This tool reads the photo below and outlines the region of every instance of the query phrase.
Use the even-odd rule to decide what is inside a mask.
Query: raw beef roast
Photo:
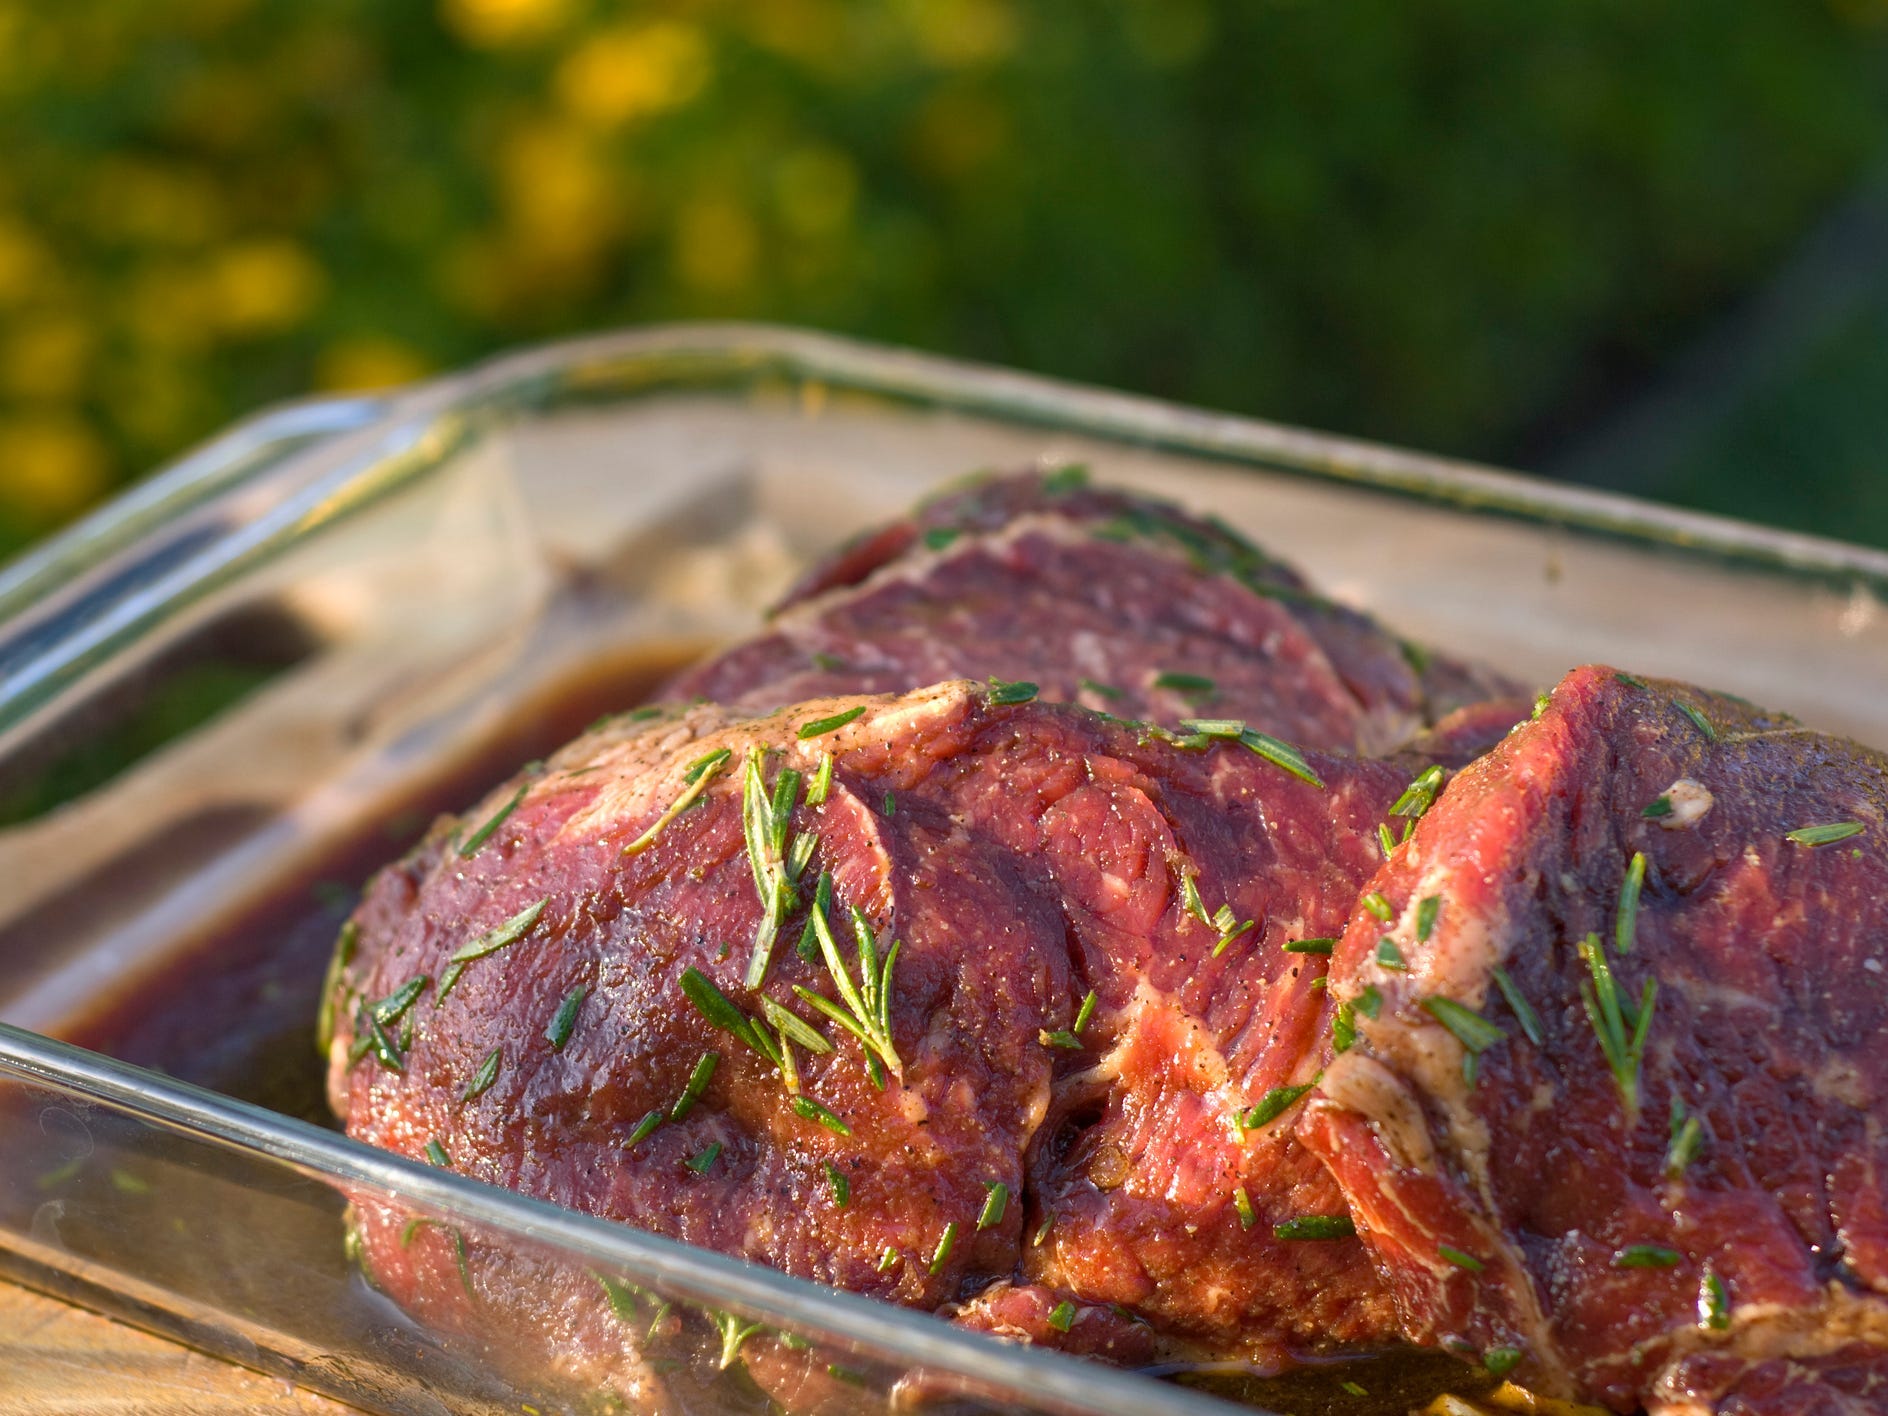
[[[1222,523],[1192,517],[1164,503],[1090,487],[1077,469],[983,480],[929,502],[912,518],[867,536],[818,567],[786,599],[762,634],[679,676],[668,695],[764,709],[837,694],[899,692],[956,677],[1030,679],[1047,699],[1171,725],[1190,717],[1231,717],[1304,746],[1387,753],[1455,709],[1519,691],[1505,679],[1404,643],[1368,617],[1319,597],[1296,571],[1270,558]],[[1494,739],[1455,735],[1451,760],[1465,761]]]
[[[1671,1412],[1852,1413],[1888,1411],[1888,758],[1735,700],[1594,667],[1569,674],[1526,725],[1457,777],[1368,887],[1332,962],[1333,1036],[1320,1092],[1304,1106],[1299,1136],[1330,1165],[1395,1293],[1406,1336],[1474,1354],[1544,1393]]]
[[[1395,1316],[1327,1174],[1291,1137],[1298,1104],[1314,1074],[1325,959],[1293,942],[1335,935],[1381,856],[1378,828],[1409,778],[1401,767],[1288,748],[1231,722],[1183,736],[1029,698],[1028,686],[948,683],[896,698],[820,700],[760,718],[709,706],[613,719],[432,835],[368,887],[335,990],[329,1094],[352,1136],[578,1209],[998,1332],[1128,1361],[1225,1356],[1274,1368],[1295,1355],[1384,1342]],[[521,1284],[505,1259],[367,1208],[363,1254],[383,1287],[432,1322],[541,1330],[573,1371],[647,1394],[660,1382],[642,1362],[642,1328],[616,1324],[606,1292],[584,1274]],[[740,1353],[763,1381],[788,1382],[806,1364],[770,1337],[754,1336]]]

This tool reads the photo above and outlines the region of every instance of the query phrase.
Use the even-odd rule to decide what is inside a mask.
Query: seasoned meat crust
[[[1394,1328],[1390,1302],[1355,1239],[1281,1239],[1277,1225],[1344,1214],[1335,1185],[1292,1137],[1295,1093],[1313,1078],[1323,958],[1285,945],[1336,933],[1380,855],[1376,832],[1408,774],[1385,763],[1282,750],[1260,740],[1186,738],[957,681],[899,697],[825,700],[760,718],[711,707],[614,719],[506,786],[373,881],[353,922],[354,952],[338,980],[329,1094],[352,1136],[581,1210],[993,1330],[1139,1361],[1158,1355],[1233,1357],[1275,1367],[1296,1352],[1381,1343]],[[474,1246],[461,1276],[443,1235],[399,1233],[398,1215],[363,1214],[366,1258],[392,1295],[434,1321],[469,1321],[467,1303],[558,1333],[572,1368],[642,1391],[650,1379],[591,1279],[520,1284]],[[747,987],[768,890],[794,874],[760,986]],[[764,1055],[783,1035],[741,1031],[787,1008],[790,1068]],[[864,1013],[851,1007],[812,921],[828,929]],[[807,999],[812,993],[865,1028],[870,1045]],[[882,1013],[868,991],[873,959],[885,969]],[[755,1360],[791,1363],[756,1338]],[[853,910],[872,938],[862,963]]]
[[[1172,725],[1191,717],[1231,717],[1304,746],[1386,753],[1461,707],[1521,692],[1511,681],[1402,642],[1369,617],[1319,597],[1296,570],[1271,558],[1219,521],[1192,517],[1165,503],[1089,486],[1077,470],[983,479],[930,501],[911,518],[870,534],[819,565],[789,594],[761,634],[680,675],[667,694],[763,709],[836,694],[898,692],[955,677],[1031,680],[1046,699]],[[1437,745],[1454,765],[1485,749],[1514,719],[1498,724],[1468,719]]]
[[[1372,881],[1334,957],[1329,994],[1338,1036],[1298,1134],[1330,1166],[1391,1285],[1409,1338],[1486,1354],[1540,1391],[1668,1412],[1882,1412],[1888,1397],[1888,758],[1722,696],[1590,666],[1568,675],[1531,720],[1459,776]]]

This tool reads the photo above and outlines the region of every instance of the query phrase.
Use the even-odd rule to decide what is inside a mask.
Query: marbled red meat
[[[1330,1166],[1395,1293],[1407,1336],[1509,1363],[1536,1389],[1632,1409],[1784,1415],[1888,1410],[1888,1041],[1888,758],[1722,696],[1589,667],[1567,676],[1532,720],[1459,775],[1369,886],[1334,958],[1329,992],[1338,1037],[1298,1134]]]
[[[1400,767],[1311,752],[1299,776],[1238,740],[1181,741],[1063,704],[993,702],[988,688],[951,682],[902,697],[817,702],[756,719],[712,707],[604,725],[483,802],[374,880],[355,919],[356,949],[340,980],[329,1092],[352,1135],[417,1158],[435,1143],[458,1172],[857,1292],[961,1316],[967,1325],[1123,1358],[1211,1355],[1275,1366],[1295,1353],[1381,1343],[1394,1325],[1388,1297],[1355,1240],[1282,1240],[1275,1225],[1344,1211],[1332,1181],[1292,1140],[1291,1111],[1247,1130],[1238,1119],[1276,1090],[1311,1080],[1323,959],[1284,948],[1290,940],[1335,933],[1380,856],[1376,829],[1408,778]],[[431,1320],[544,1329],[572,1369],[646,1394],[653,1379],[589,1278],[519,1283],[504,1258],[471,1246],[463,1279],[441,1234],[402,1246],[400,1215],[364,1212],[364,1254],[387,1291]],[[884,1089],[874,1084],[866,1048],[794,990],[841,999],[830,965],[798,951],[825,871],[832,879],[830,926],[859,987],[850,910],[860,910],[882,959],[896,938]],[[689,1004],[681,980],[693,968],[749,1017],[769,998],[827,1036],[829,1053],[797,1048],[798,1110],[782,1067]],[[764,911],[745,831],[759,821],[761,860],[811,844],[759,988],[744,985]],[[794,801],[777,832],[743,803],[749,758]],[[442,999],[452,953],[522,915],[517,938],[467,962]],[[693,1109],[629,1144],[646,1117],[667,1118],[708,1053],[720,1059]],[[637,852],[625,850],[689,790],[688,770],[707,760],[702,795]],[[522,789],[514,807],[468,858],[458,845]],[[858,708],[858,716],[804,740],[803,725]],[[835,763],[824,802],[808,803],[824,755]],[[762,1366],[795,1363],[756,1338]],[[387,1017],[378,1049],[369,1022],[376,1000]]]

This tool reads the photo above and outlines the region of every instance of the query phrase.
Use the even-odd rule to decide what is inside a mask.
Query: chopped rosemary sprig
[[[590,991],[589,985],[577,985],[565,996],[543,1034],[553,1051],[561,1051],[573,1033],[580,1011]]]
[[[796,900],[796,892],[786,870],[785,851],[789,825],[803,775],[790,767],[780,770],[770,797],[764,780],[764,749],[747,754],[743,789],[743,828],[747,854],[763,913],[744,983],[751,990],[757,990],[764,981],[780,926]]]
[[[1299,749],[1281,740],[1247,728],[1238,740],[1256,754],[1310,785],[1322,789],[1325,785],[1322,780],[1311,768]]]
[[[1470,1272],[1483,1272],[1486,1266],[1482,1260],[1475,1256],[1446,1243],[1438,1244],[1438,1253],[1446,1262]]]
[[[1064,1299],[1048,1315],[1047,1322],[1050,1327],[1059,1332],[1066,1333],[1070,1331],[1077,1314],[1074,1302]]]
[[[1372,891],[1362,896],[1360,903],[1365,910],[1382,922],[1389,923],[1394,919],[1394,911],[1389,901],[1379,892]]]
[[[1283,947],[1286,952],[1299,954],[1328,956],[1332,953],[1338,941],[1335,937],[1315,937],[1288,941]]]
[[[1433,804],[1444,783],[1444,769],[1438,765],[1431,765],[1413,779],[1389,809],[1389,815],[1419,820]]]
[[[1614,674],[1615,679],[1622,684],[1641,689],[1646,689],[1650,687],[1644,679],[1630,673],[1621,671]]]
[[[1051,1213],[1045,1217],[1033,1236],[1031,1243],[1032,1247],[1040,1247],[1045,1241],[1055,1225],[1055,1215]]]
[[[1356,1231],[1354,1221],[1348,1215],[1303,1215],[1274,1225],[1274,1234],[1278,1239],[1292,1241],[1329,1241],[1354,1237]]]
[[[484,1093],[495,1083],[502,1064],[502,1048],[494,1048],[483,1060],[462,1091],[462,1101],[471,1101]]]
[[[349,919],[341,926],[323,984],[316,1031],[317,1050],[325,1056],[333,1042],[337,1000],[347,968],[352,961],[358,947],[359,929],[356,921]]]
[[[710,1050],[704,1053],[694,1066],[681,1094],[668,1112],[668,1119],[673,1122],[679,1122],[687,1116],[705,1092],[719,1063],[721,1055],[718,1051]]]
[[[350,1065],[371,1051],[383,1067],[397,1074],[404,1074],[404,1060],[400,1048],[381,1023],[364,1011],[357,1020],[357,1030],[364,1025],[365,1031],[364,1037],[358,1036],[349,1056]]]
[[[722,1339],[718,1366],[720,1370],[728,1370],[737,1358],[741,1347],[751,1336],[761,1330],[763,1324],[744,1322],[733,1314],[720,1310],[704,1309]]]
[[[706,1174],[723,1149],[722,1142],[712,1141],[703,1150],[685,1160],[685,1167],[698,1174]]]
[[[1082,1050],[1083,1044],[1079,1037],[1070,1030],[1059,1029],[1055,1030],[1039,1030],[1038,1039],[1043,1046],[1055,1047],[1067,1050]]]
[[[1243,1185],[1238,1185],[1233,1188],[1232,1195],[1234,1206],[1239,1218],[1242,1230],[1250,1230],[1257,1222],[1258,1217],[1247,1191]]]
[[[1174,691],[1186,695],[1209,695],[1217,690],[1216,680],[1206,676],[1177,671],[1163,671],[1156,676],[1152,684],[1154,688]]]
[[[623,848],[623,854],[638,854],[653,844],[665,828],[700,797],[731,757],[731,749],[723,747],[703,755],[690,764],[684,774],[684,788],[666,810],[640,835]]]
[[[986,1182],[987,1196],[976,1222],[976,1229],[981,1230],[1000,1224],[1006,1210],[1009,1196],[1008,1186],[1002,1182]]]
[[[1379,939],[1375,957],[1379,966],[1392,971],[1408,971],[1409,966],[1395,940],[1386,934]]]
[[[803,1118],[814,1121],[839,1135],[848,1136],[852,1134],[851,1128],[845,1121],[819,1102],[803,1095],[797,1095],[791,1098],[792,1109]]]
[[[834,759],[831,753],[824,753],[806,791],[805,802],[810,807],[818,807],[824,803],[830,791],[833,777]]]
[[[1247,731],[1245,721],[1237,719],[1210,719],[1191,718],[1181,720],[1180,725],[1196,736],[1211,739],[1237,740]]]
[[[1219,932],[1219,937],[1212,951],[1212,957],[1219,957],[1234,942],[1256,926],[1256,920],[1239,921],[1230,904],[1222,904],[1210,922]]]
[[[438,1006],[452,990],[468,963],[490,955],[518,941],[534,926],[548,903],[548,897],[536,902],[453,953],[435,996],[434,1007]]]
[[[1261,1128],[1276,1119],[1316,1086],[1319,1078],[1314,1078],[1311,1082],[1274,1088],[1269,1091],[1255,1104],[1239,1115],[1238,1124],[1242,1132]]]
[[[810,963],[818,959],[820,953],[813,916],[828,917],[832,903],[832,880],[829,872],[822,872],[816,885],[814,905],[805,922],[796,946],[796,952],[800,958]]]
[[[820,840],[819,832],[800,832],[795,835],[787,851],[784,864],[785,871],[789,884],[795,884],[804,873]]]
[[[1669,794],[1664,794],[1656,798],[1642,809],[1641,814],[1644,819],[1658,819],[1671,816],[1675,807]]]
[[[849,665],[842,657],[819,651],[813,651],[809,657],[814,666],[824,672],[834,672],[847,669]]]
[[[771,998],[764,996],[760,999],[762,1015],[783,1038],[816,1054],[825,1054],[833,1051],[833,1045],[827,1038],[789,1009]]]
[[[1616,1082],[1628,1114],[1638,1114],[1640,1069],[1657,993],[1657,980],[1646,978],[1637,1011],[1620,997],[1613,972],[1598,934],[1590,934],[1579,944],[1579,956],[1587,963],[1592,982],[1582,979],[1580,985],[1584,1007]]]
[[[621,1322],[627,1323],[638,1320],[636,1304],[645,1291],[633,1284],[601,1274],[592,1273],[603,1289],[613,1315]]]
[[[1395,849],[1396,842],[1387,824],[1379,823],[1377,829],[1378,842],[1382,854],[1386,860],[1392,855]]]
[[[706,976],[692,965],[684,969],[680,979],[682,989],[693,1005],[711,1025],[733,1035],[778,1067],[782,1060],[778,1048],[762,1029],[729,1000]]]
[[[451,1161],[449,1155],[437,1138],[430,1138],[424,1148],[424,1152],[427,1159],[432,1165],[442,1168],[451,1168]]]
[[[1065,496],[1089,485],[1089,468],[1084,463],[1066,463],[1044,475],[1040,484],[1043,492],[1053,496]]]
[[[1078,688],[1112,700],[1119,700],[1125,696],[1124,690],[1086,678],[1080,678],[1078,682]]]
[[[664,1112],[658,1108],[648,1112],[632,1131],[622,1148],[626,1150],[632,1149],[650,1136],[664,1123]]]
[[[840,1209],[849,1206],[850,1190],[848,1177],[832,1161],[824,1164],[824,1172],[835,1203]]]
[[[1005,681],[992,676],[988,681],[988,703],[997,706],[1012,706],[1030,702],[1038,696],[1039,686],[1035,683],[1027,681]]]
[[[1682,1253],[1663,1246],[1650,1244],[1633,1244],[1615,1252],[1612,1262],[1615,1268],[1675,1268],[1682,1260]]]
[[[1544,1045],[1544,1032],[1539,1017],[1504,967],[1496,966],[1493,971],[1499,989],[1519,1023],[1525,1037],[1537,1048]]]
[[[1482,1365],[1489,1374],[1496,1377],[1504,1377],[1520,1363],[1524,1355],[1519,1348],[1511,1346],[1500,1346],[1488,1350],[1482,1357]]]
[[[802,986],[794,985],[795,994],[858,1038],[862,1045],[895,1073],[902,1076],[902,1063],[893,1044],[891,1021],[891,998],[894,967],[903,943],[895,938],[881,960],[878,954],[875,936],[867,916],[855,906],[852,912],[861,979],[855,984],[835,942],[827,914],[816,900],[810,915],[816,938],[830,974],[840,994],[844,1007]]]
[[[1079,1036],[1091,1018],[1098,1001],[1096,990],[1090,989],[1086,994],[1079,1008],[1071,1030]]]
[[[421,974],[409,980],[389,995],[369,1005],[369,1011],[373,1019],[384,1027],[393,1025],[403,1017],[418,999],[430,981],[429,975]]]
[[[1186,912],[1208,927],[1212,927],[1212,919],[1205,906],[1197,885],[1197,879],[1192,873],[1186,873],[1181,876],[1181,892],[1183,904]]]
[[[1620,888],[1615,931],[1615,948],[1623,956],[1631,953],[1636,939],[1637,914],[1648,861],[1642,852],[1634,852]]]
[[[863,716],[867,710],[866,704],[858,704],[851,708],[829,716],[804,723],[797,730],[797,737],[801,740],[807,740],[821,736],[841,728]]]
[[[1786,833],[1786,839],[1796,844],[1808,846],[1818,846],[1845,840],[1860,834],[1866,829],[1863,823],[1856,821],[1843,822],[1801,827]]]
[[[952,527],[935,527],[926,531],[922,538],[926,547],[933,550],[945,549],[963,534],[962,528]]]
[[[1428,942],[1434,929],[1442,901],[1440,896],[1428,896],[1419,901],[1415,917],[1416,937],[1419,942]]]
[[[527,782],[519,787],[512,797],[470,837],[458,849],[459,856],[464,859],[471,859],[482,846],[499,828],[523,800],[531,784]]]
[[[1723,1331],[1730,1326],[1730,1304],[1726,1285],[1716,1273],[1707,1270],[1701,1284],[1699,1303],[1700,1319],[1707,1328],[1716,1331]]]
[[[1717,729],[1699,709],[1688,703],[1674,700],[1674,706],[1698,728],[1708,742],[1717,742],[1719,737]]]
[[[959,1225],[955,1220],[947,1224],[928,1264],[928,1273],[936,1275],[948,1260],[954,1247]]]
[[[1704,1142],[1702,1124],[1695,1115],[1687,1115],[1683,1102],[1675,1095],[1671,1102],[1670,1135],[1664,1169],[1667,1178],[1677,1180],[1701,1152]]]
[[[899,1251],[891,1245],[886,1245],[882,1251],[876,1266],[876,1271],[882,1273],[887,1272],[899,1262],[900,1256]]]
[[[1355,1010],[1374,1021],[1379,1015],[1382,1002],[1382,995],[1374,985],[1366,985],[1360,992],[1354,1002]]]
[[[1478,1055],[1506,1039],[1506,1032],[1497,1025],[1489,1022],[1476,1012],[1457,1001],[1446,997],[1431,997],[1423,1000],[1421,1006],[1454,1036],[1470,1053]]]
[[[1340,1001],[1335,1011],[1332,1026],[1332,1044],[1334,1052],[1342,1054],[1355,1045],[1357,1035],[1354,1004]]]
[[[896,814],[897,806],[895,793],[889,789],[883,795],[882,809],[885,816],[890,817]]]
[[[1365,1397],[1369,1395],[1368,1390],[1358,1383],[1348,1379],[1340,1382],[1340,1388],[1350,1395],[1357,1397]]]

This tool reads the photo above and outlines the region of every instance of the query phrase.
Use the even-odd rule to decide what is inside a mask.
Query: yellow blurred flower
[[[678,211],[674,235],[674,260],[676,272],[686,284],[704,292],[725,293],[743,288],[752,280],[760,251],[760,237],[749,211],[727,196],[714,195],[691,200]]]
[[[529,122],[503,138],[496,156],[500,193],[508,223],[526,235],[530,244],[563,258],[586,255],[613,239],[625,213],[629,176],[606,163],[583,130],[558,122]]]
[[[670,20],[607,28],[583,42],[560,63],[554,78],[554,89],[562,105],[576,117],[601,127],[618,125],[681,106],[700,94],[712,70],[709,46],[698,28]]]
[[[21,321],[0,343],[0,386],[13,395],[26,399],[61,400],[74,398],[81,392],[88,372],[94,344],[91,330],[75,316],[50,314]]]
[[[213,255],[204,272],[205,292],[210,313],[220,328],[236,338],[259,337],[280,333],[301,323],[320,300],[326,289],[325,273],[299,244],[284,238],[260,238],[227,248]]]
[[[105,489],[110,459],[104,444],[80,419],[68,412],[47,412],[0,420],[0,504],[29,524],[43,526],[62,520],[98,498]]]
[[[99,234],[137,244],[185,247],[201,245],[219,235],[225,224],[225,213],[217,186],[206,174],[136,159],[102,161],[89,175],[85,188],[91,228]]]
[[[366,335],[335,340],[318,353],[315,368],[316,385],[322,389],[339,392],[378,389],[417,381],[431,371],[431,365],[418,351],[401,341],[386,336]]]
[[[23,225],[0,215],[0,306],[17,303],[38,292],[53,267],[51,252],[42,240]]]
[[[774,198],[783,223],[793,233],[807,237],[817,237],[843,228],[850,222],[860,189],[859,170],[847,154],[833,147],[809,145],[794,149],[782,157],[774,172]]]
[[[498,48],[535,41],[555,31],[567,17],[571,7],[567,0],[440,0],[440,15],[447,28],[465,42],[479,47]]]
[[[1009,56],[1016,47],[1019,38],[1017,18],[1005,0],[909,0],[905,9],[921,52],[933,62],[946,67],[968,67],[992,64]]]

